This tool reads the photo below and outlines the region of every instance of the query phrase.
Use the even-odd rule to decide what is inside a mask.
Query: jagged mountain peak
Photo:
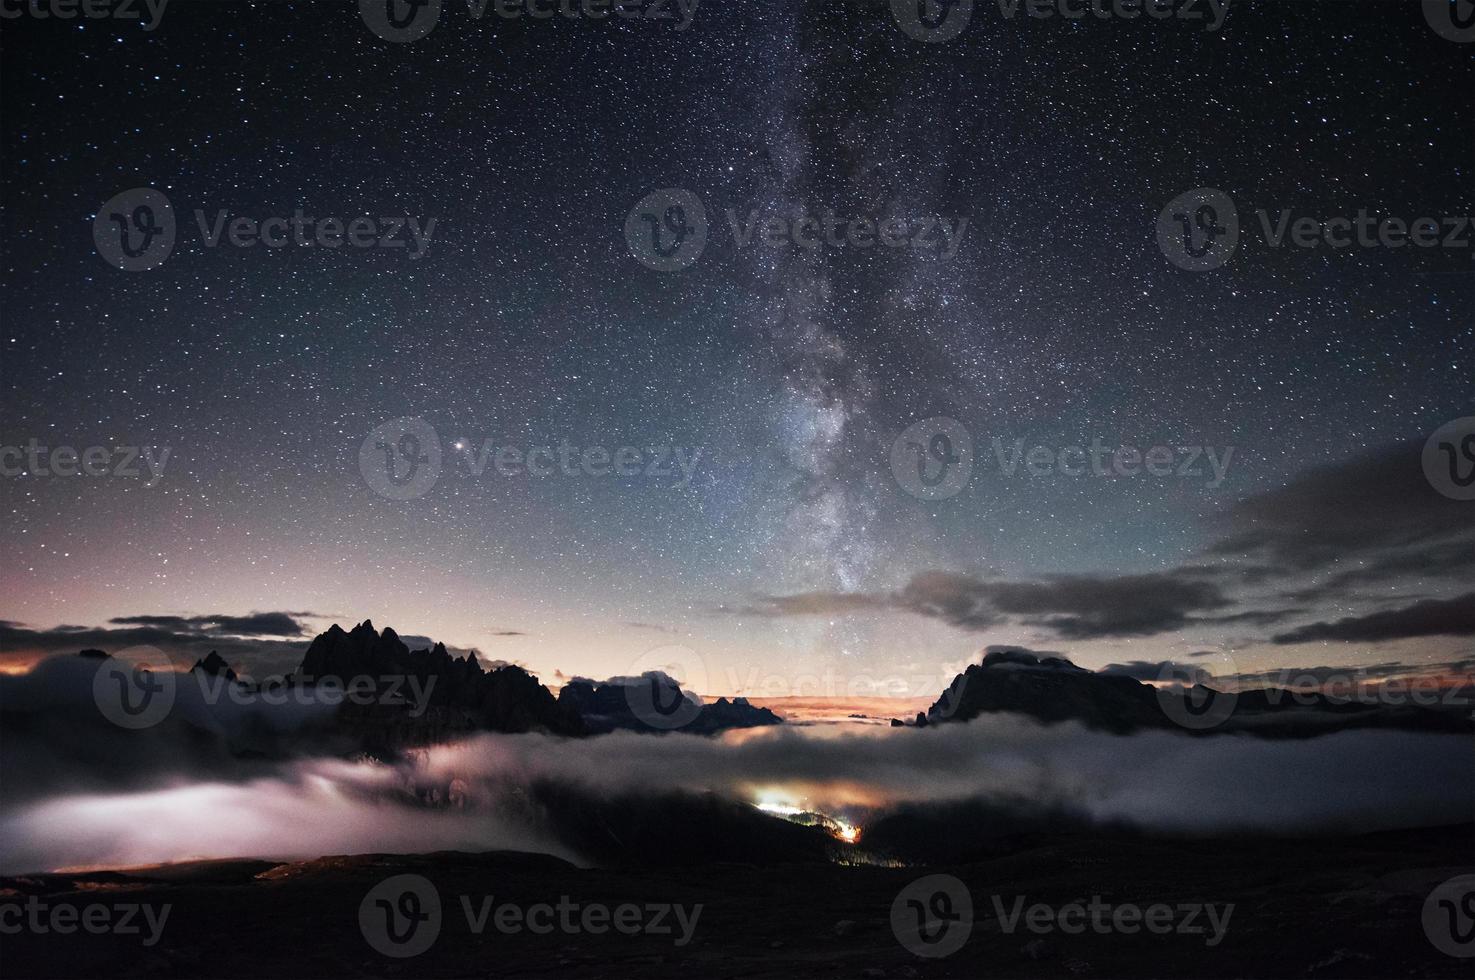
[[[540,730],[569,735],[583,734],[584,728],[578,714],[561,705],[536,677],[519,667],[509,665],[489,672],[484,670],[473,653],[454,658],[440,641],[428,649],[411,650],[391,626],[377,632],[368,618],[347,633],[335,625],[311,640],[297,673],[307,684],[332,679],[346,684],[350,679],[366,677],[384,682],[394,678],[414,678],[432,708],[453,716],[451,722],[495,731],[516,732]]]

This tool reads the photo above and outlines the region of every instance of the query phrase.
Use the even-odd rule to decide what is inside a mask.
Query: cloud
[[[936,571],[916,574],[900,592],[880,594],[819,592],[761,598],[740,612],[765,616],[830,615],[878,610],[901,610],[940,620],[963,630],[981,631],[1015,618],[1027,625],[1049,628],[1064,639],[1156,635],[1205,619],[1197,615],[1230,606],[1232,601],[1204,574],[1192,569],[1173,572],[1119,576],[1057,575],[1034,581],[988,581],[959,573]]]
[[[414,634],[398,634],[401,641],[411,650],[419,650],[432,649],[438,642],[428,635]],[[453,657],[460,658],[472,655],[485,664],[485,657],[477,648],[456,646],[449,644],[442,644]]]
[[[819,615],[830,615],[893,608],[897,604],[894,597],[887,595],[876,595],[865,593],[842,593],[818,591],[778,596],[760,596],[751,604],[738,607],[719,607],[719,611],[743,615],[772,617]]]
[[[675,630],[666,626],[636,621],[630,621],[622,624],[628,628],[652,631],[668,634],[676,634]]]
[[[1475,684],[1475,657],[1432,663],[1423,662],[1413,665],[1399,661],[1390,661],[1354,666],[1317,666],[1285,668],[1254,673],[1242,673],[1219,679],[1224,684],[1240,689],[1275,687],[1285,690],[1318,687],[1331,683],[1344,687],[1348,681],[1361,685],[1396,679],[1411,679],[1433,682],[1448,690],[1458,691],[1460,684]]]
[[[1329,598],[1345,598],[1350,591],[1362,588],[1373,587],[1411,577],[1418,579],[1463,581],[1475,576],[1475,540],[1457,536],[1449,541],[1355,557],[1358,567],[1336,572],[1320,582],[1288,593],[1289,597],[1298,601],[1312,601]]]
[[[106,866],[193,857],[310,856],[326,853],[519,847],[565,853],[572,848],[540,808],[510,810],[511,801],[537,797],[536,786],[560,786],[598,799],[651,798],[654,793],[712,794],[737,802],[793,801],[864,824],[901,806],[971,800],[1067,810],[1089,821],[1170,833],[1367,831],[1451,824],[1467,819],[1475,794],[1468,777],[1469,736],[1360,731],[1301,740],[1203,739],[1159,731],[1116,737],[1069,723],[1046,726],[1018,716],[1000,715],[922,729],[868,729],[852,735],[780,728],[728,738],[620,733],[578,741],[534,735],[485,735],[425,750],[397,765],[317,759],[284,761],[244,779],[224,780],[205,769],[184,780],[176,773],[129,792],[87,790],[57,794],[0,811],[0,871],[28,871],[65,864]],[[1378,772],[1377,793],[1347,773]],[[416,798],[456,800],[455,807],[421,805]],[[83,753],[71,765],[94,765]]]
[[[1246,586],[1278,586],[1295,607],[1240,612],[1205,620],[1217,624],[1243,623],[1268,627],[1306,613],[1306,606],[1341,607],[1354,603],[1376,609],[1390,593],[1399,592],[1407,608],[1318,621],[1274,635],[1270,641],[1280,645],[1320,640],[1375,642],[1442,635],[1471,636],[1470,612],[1459,610],[1460,598],[1446,598],[1453,587],[1475,577],[1475,523],[1470,522],[1467,503],[1446,498],[1430,487],[1422,468],[1422,441],[1408,441],[1306,470],[1283,486],[1239,501],[1214,520],[1221,536],[1208,548],[1208,555],[1232,559],[1224,569]],[[1429,586],[1433,596],[1408,594],[1410,583]]]
[[[1221,683],[1213,674],[1201,667],[1169,660],[1157,661],[1132,660],[1126,663],[1113,663],[1100,668],[1097,674],[1128,677],[1141,682],[1153,682],[1161,678],[1170,679],[1174,682],[1209,685]],[[1210,654],[1206,652],[1189,656],[1205,656]]]
[[[1361,616],[1347,617],[1331,622],[1315,622],[1275,636],[1272,642],[1283,645],[1322,640],[1373,642],[1432,636],[1475,636],[1475,591],[1448,599],[1427,599],[1399,608]]]
[[[131,615],[111,618],[108,626],[117,628],[61,625],[48,629],[35,629],[16,621],[0,620],[0,649],[23,648],[44,651],[69,650],[81,644],[110,649],[131,645],[153,645],[214,643],[228,649],[242,646],[237,640],[244,637],[289,638],[307,636],[308,629],[301,619],[317,615],[310,612],[254,612],[239,616],[222,614],[191,616],[157,615]]]
[[[1027,624],[1047,626],[1063,638],[1076,639],[1117,636],[1145,636],[1171,631],[1189,624],[1193,613],[1223,608],[1231,604],[1214,583],[1164,572],[1114,577],[1079,575],[1054,577],[1039,583],[996,583],[991,586],[991,600],[996,609],[1006,613],[1023,615]]]
[[[1210,553],[1261,562],[1275,573],[1329,571],[1339,575],[1324,587],[1334,590],[1352,583],[1376,583],[1407,574],[1455,578],[1475,568],[1475,528],[1470,521],[1468,504],[1439,495],[1426,481],[1421,462],[1422,443],[1410,441],[1343,461],[1313,467],[1280,488],[1254,495],[1234,505],[1218,520],[1224,535],[1210,547]],[[1352,559],[1360,563],[1353,571],[1336,567]]]
[[[86,648],[98,648],[110,653],[136,646],[153,646],[176,660],[192,661],[214,650],[234,666],[249,662],[252,674],[282,673],[294,670],[300,662],[305,648],[302,641],[276,637],[242,637],[203,628],[180,628],[169,621],[177,617],[119,617],[118,628],[64,625],[46,629],[36,629],[15,621],[0,621],[0,663],[11,665],[30,665],[45,655],[58,652],[74,653]],[[163,625],[149,620],[166,620]]]
[[[1007,644],[991,644],[984,648],[985,659],[994,662],[1014,662],[1029,665],[1037,665],[1042,661],[1058,660],[1074,668],[1064,653],[1057,651],[1043,651]]]
[[[1198,617],[1195,621],[1202,624],[1219,625],[1248,624],[1258,626],[1272,625],[1305,611],[1298,607],[1288,607],[1283,609],[1271,610],[1250,610],[1229,614]]]
[[[28,667],[52,652],[74,653],[86,648],[96,648],[112,653],[134,646],[153,646],[184,666],[214,650],[240,672],[256,678],[291,673],[299,667],[311,632],[300,620],[318,615],[310,612],[255,612],[242,616],[218,615],[183,616],[163,615],[132,615],[110,618],[108,627],[65,625],[39,630],[15,621],[0,620],[0,665]],[[445,644],[452,657],[474,656],[487,670],[509,662],[486,657],[476,648]],[[436,644],[430,636],[402,634],[401,639],[412,649],[429,649]],[[509,631],[498,635],[526,635]]]
[[[249,782],[209,782],[161,787],[137,793],[74,794],[55,798],[0,816],[0,829],[11,838],[0,848],[0,872],[18,872],[77,865],[133,866],[178,860],[195,855],[268,857],[274,859],[305,859],[333,853],[517,850],[547,853],[567,859],[575,858],[551,833],[534,831],[513,816],[485,806],[472,813],[450,813],[404,805],[408,791],[397,770],[321,759],[293,763]]]
[[[296,617],[312,617],[314,613],[272,612],[253,612],[244,616],[221,615],[188,617],[140,615],[113,618],[108,621],[112,625],[155,627],[182,632],[199,631],[232,635],[294,637],[306,635],[307,627]]]
[[[979,631],[1001,623],[1004,619],[990,601],[992,585],[966,575],[946,572],[926,572],[913,577],[897,597],[897,605],[911,612],[938,619],[961,629]]]
[[[1450,585],[1475,577],[1475,530],[1464,502],[1451,500],[1433,490],[1423,474],[1420,442],[1405,442],[1350,459],[1312,467],[1283,486],[1236,502],[1213,521],[1219,536],[1205,552],[1214,561],[1182,565],[1169,571],[1119,576],[1084,574],[1048,576],[1034,580],[989,580],[953,571],[923,571],[896,592],[860,593],[825,591],[762,597],[729,612],[767,617],[824,616],[901,611],[936,619],[964,631],[983,631],[1008,623],[1044,629],[1065,640],[1155,636],[1195,626],[1281,628],[1292,617],[1323,615],[1327,600],[1369,599],[1355,594],[1360,589],[1387,591],[1415,580],[1439,585],[1434,598],[1406,595],[1403,601],[1424,600],[1404,610],[1315,623],[1275,635],[1273,642],[1283,644],[1318,639],[1373,641],[1440,635],[1471,636],[1470,611],[1453,608],[1463,600],[1442,598]],[[1260,601],[1245,609],[1243,588],[1277,588],[1289,602]]]

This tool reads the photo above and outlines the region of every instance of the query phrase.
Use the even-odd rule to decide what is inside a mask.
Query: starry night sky
[[[956,41],[924,45],[899,30],[886,3],[706,0],[685,32],[668,23],[474,20],[457,0],[423,41],[393,45],[370,33],[351,2],[174,2],[155,32],[109,22],[3,21],[3,444],[171,446],[158,486],[133,479],[0,479],[7,546],[0,587],[10,660],[71,648],[116,618],[290,612],[306,630],[363,619],[529,665],[544,675],[625,673],[652,646],[685,643],[724,677],[833,672],[938,676],[988,643],[1064,651],[1084,665],[1169,659],[1206,647],[1232,649],[1238,666],[1442,662],[1470,655],[1469,631],[1271,642],[1288,630],[1453,598],[1470,587],[1470,506],[1404,493],[1405,462],[1435,428],[1472,412],[1473,250],[1272,249],[1249,230],[1228,266],[1202,274],[1173,267],[1153,234],[1159,212],[1179,193],[1214,186],[1236,200],[1247,230],[1257,207],[1308,214],[1469,215],[1475,201],[1472,45],[1440,38],[1412,3],[1234,0],[1222,31],[1174,22],[1003,20],[990,2]],[[902,251],[734,247],[724,211],[968,217],[967,239],[952,260]],[[421,260],[396,250],[203,248],[192,212],[290,216],[298,206],[313,216],[434,215],[438,230]],[[702,447],[691,485],[637,477],[513,478],[452,472],[459,438],[475,444]],[[984,465],[994,436],[1012,444],[1236,447],[1226,480],[1003,475]],[[93,247],[92,218],[115,193],[146,185],[167,194],[179,219],[179,244],[160,269],[128,274],[106,264]],[[954,417],[973,435],[979,468],[958,496],[928,502],[901,492],[887,462],[893,439],[914,421]],[[633,259],[623,231],[632,206],[661,187],[695,192],[711,217],[711,244],[690,270],[661,274]],[[358,469],[360,444],[377,425],[423,417],[442,437],[447,471],[423,498],[399,502],[375,495]],[[1116,616],[1140,597],[1154,615]]]

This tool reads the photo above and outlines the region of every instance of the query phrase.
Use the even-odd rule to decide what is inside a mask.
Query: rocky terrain
[[[616,730],[650,732],[668,729],[647,719],[653,717],[658,721],[662,717],[649,710],[644,718],[637,706],[676,705],[684,699],[689,705],[681,716],[671,719],[680,722],[679,729],[687,733],[708,735],[732,728],[744,728],[783,724],[783,719],[766,707],[756,707],[743,697],[705,701],[683,692],[675,680],[660,672],[651,672],[636,678],[614,678],[602,683],[578,677],[570,681],[560,690],[559,703],[578,713],[591,733],[598,734]]]
[[[416,691],[423,691],[438,720],[464,723],[465,728],[511,733],[541,731],[563,735],[582,735],[586,731],[578,714],[559,702],[534,676],[512,664],[485,670],[472,653],[456,659],[438,642],[432,649],[412,651],[390,627],[379,633],[368,619],[347,632],[335,624],[312,641],[294,678],[298,683],[349,682],[356,678],[384,679],[387,687],[389,678],[412,678],[419,683],[399,690],[406,705]],[[340,716],[347,727],[371,731],[375,725],[387,724],[407,712],[396,710],[397,704],[360,705],[346,702]]]
[[[0,973],[7,977],[430,978],[465,977],[651,978],[1079,978],[1236,977],[1322,978],[1468,977],[1468,963],[1438,952],[1422,930],[1419,910],[1433,885],[1472,869],[1471,826],[1319,840],[1221,839],[1154,841],[1107,835],[1053,835],[1004,839],[969,863],[944,867],[844,865],[817,860],[709,863],[694,869],[584,870],[550,857],[510,853],[338,856],[300,862],[228,861],[0,879],[0,903],[24,903],[31,895],[53,907],[116,903],[172,905],[159,942],[147,948],[139,936],[23,933],[5,936]],[[1234,903],[1221,943],[1210,947],[1202,934],[1007,932],[996,914],[995,897],[1007,907],[1019,896],[1058,906],[1095,897],[1118,904]],[[702,904],[690,943],[678,947],[672,934],[471,931],[460,898],[477,907],[490,894],[500,904]],[[891,926],[891,903],[906,884],[935,871],[955,875],[970,889],[974,909],[971,933],[959,952],[942,959],[920,959],[899,944]],[[359,905],[377,882],[404,873],[431,880],[441,898],[440,932],[428,951],[394,960],[371,949],[360,928]]]
[[[892,720],[894,726],[964,722],[990,712],[1015,712],[1049,723],[1077,721],[1095,729],[1122,735],[1151,728],[1201,735],[1235,733],[1288,738],[1311,737],[1341,730],[1371,728],[1440,733],[1475,733],[1468,688],[1435,705],[1381,703],[1374,699],[1340,699],[1321,694],[1270,688],[1237,692],[1226,699],[1224,693],[1198,684],[1187,690],[1159,688],[1125,675],[1085,670],[1062,657],[1040,657],[1024,650],[990,650],[978,664],[969,665],[928,709],[910,721]],[[1224,720],[1201,727],[1186,726],[1179,720],[1193,717],[1217,701],[1223,707]]]

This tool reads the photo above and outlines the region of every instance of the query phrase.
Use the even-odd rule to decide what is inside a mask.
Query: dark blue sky
[[[622,674],[663,643],[692,647],[731,690],[735,674],[936,674],[990,642],[1062,649],[1087,665],[1229,648],[1242,665],[1448,661],[1469,654],[1472,629],[1414,614],[1390,635],[1350,626],[1326,640],[1273,642],[1297,629],[1457,598],[1469,582],[1469,509],[1432,492],[1417,465],[1428,434],[1471,411],[1472,248],[1272,248],[1255,215],[1445,217],[1471,214],[1474,46],[1439,37],[1412,3],[1235,1],[1220,31],[1189,21],[1031,20],[983,3],[956,41],[923,44],[900,30],[887,3],[706,0],[684,32],[669,22],[475,19],[454,0],[425,39],[391,44],[370,32],[353,3],[173,2],[157,28],[23,18],[0,22],[4,111],[3,445],[170,447],[159,481],[29,474],[0,480],[9,543],[0,613],[14,660],[70,643],[52,629],[131,616],[296,611],[309,626],[365,618],[552,672]],[[437,222],[426,249],[206,246],[197,218],[293,216],[409,216]],[[822,216],[827,208],[846,219],[968,222],[957,251],[737,244],[728,218]],[[141,186],[164,193],[178,221],[175,250],[156,270],[124,273],[99,256],[91,228],[104,201]],[[1241,216],[1241,245],[1222,269],[1191,273],[1168,262],[1153,229],[1169,201],[1201,187],[1225,192]],[[632,257],[625,219],[647,194],[669,187],[695,194],[709,216],[709,244],[691,268],[663,274]],[[929,501],[904,493],[889,462],[898,433],[936,416],[954,419],[973,441],[974,475],[956,496]],[[445,454],[436,484],[410,501],[377,495],[358,464],[366,436],[400,418],[424,420]],[[1171,476],[999,472],[998,446],[1173,448]],[[473,475],[468,468],[485,444],[640,450],[640,475]],[[1179,447],[1234,449],[1223,476],[1178,474]],[[658,449],[702,450],[691,479],[646,474]]]

